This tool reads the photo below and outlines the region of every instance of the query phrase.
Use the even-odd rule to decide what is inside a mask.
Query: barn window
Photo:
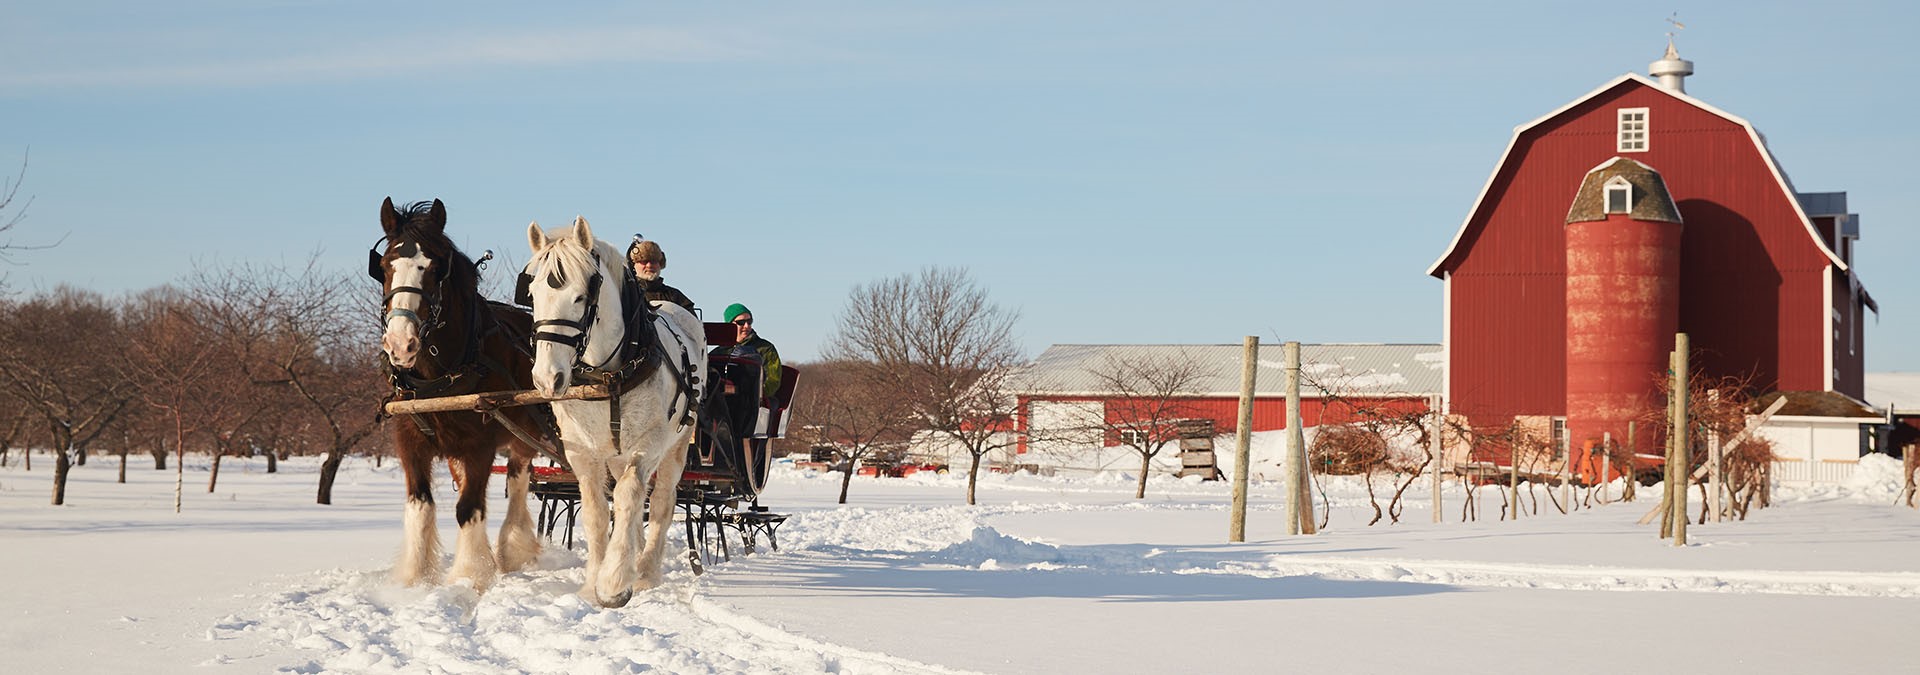
[[[1648,150],[1649,108],[1624,108],[1618,110],[1617,152],[1642,152]]]
[[[1142,447],[1146,445],[1149,440],[1147,432],[1140,430],[1123,429],[1119,431],[1120,440],[1122,444],[1138,447]]]
[[[1615,176],[1607,181],[1605,185],[1605,214],[1627,214],[1631,212],[1633,200],[1633,187],[1631,183],[1619,176]]]

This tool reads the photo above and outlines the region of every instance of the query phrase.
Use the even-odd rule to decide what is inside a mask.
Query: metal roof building
[[[1208,419],[1223,433],[1236,427],[1244,347],[1238,344],[1163,345],[1053,345],[1012,380],[1012,392],[1020,403],[1016,423],[1023,436],[1017,451],[1023,453],[1049,444],[1064,447],[1111,446],[1121,442],[1114,428],[1142,410],[1129,396],[1101,384],[1112,379],[1115,364],[1152,364],[1191,360],[1199,372],[1176,396],[1178,417]],[[1414,411],[1428,409],[1428,398],[1440,394],[1443,385],[1443,353],[1439,344],[1303,344],[1301,369],[1302,423],[1310,428],[1326,420],[1340,420],[1362,407]],[[1253,432],[1286,429],[1284,345],[1262,345],[1257,356]],[[1103,438],[1095,431],[1103,426],[1112,434]]]
[[[1102,396],[1114,393],[1102,390],[1097,372],[1110,359],[1135,362],[1188,356],[1200,364],[1203,372],[1192,392],[1197,397],[1239,397],[1243,349],[1240,344],[1160,345],[1051,345],[1015,379],[1015,393],[1033,396]],[[1421,398],[1441,393],[1443,352],[1439,344],[1334,344],[1302,344],[1302,396],[1320,398],[1330,393],[1359,397]],[[1264,344],[1259,347],[1255,397],[1284,396],[1285,382],[1283,344]]]

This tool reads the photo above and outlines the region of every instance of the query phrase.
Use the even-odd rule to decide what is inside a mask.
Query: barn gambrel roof
[[[1763,135],[1747,120],[1719,109],[1699,99],[1663,86],[1645,76],[1630,72],[1614,79],[1537,119],[1515,127],[1507,145],[1468,213],[1445,251],[1427,270],[1428,275],[1440,278],[1447,263],[1458,255],[1461,242],[1483,208],[1495,182],[1512,157],[1513,150],[1524,134],[1588,101],[1628,82],[1636,82],[1668,95],[1678,100],[1741,126],[1747,133],[1762,160],[1772,174],[1813,244],[1838,270],[1848,270],[1850,266],[1827,245],[1808,216],[1790,181],[1769,149]]]
[[[1139,361],[1189,357],[1198,362],[1203,371],[1192,395],[1210,397],[1239,397],[1242,368],[1242,344],[1142,345],[1063,344],[1051,346],[1012,379],[1013,393],[1030,396],[1106,396],[1115,392],[1104,391],[1096,374],[1111,359]],[[1390,397],[1425,397],[1441,393],[1443,354],[1440,344],[1333,344],[1302,344],[1302,397],[1323,397],[1330,391],[1343,396]],[[1259,347],[1256,377],[1256,397],[1272,397],[1285,395],[1284,344],[1263,344]]]

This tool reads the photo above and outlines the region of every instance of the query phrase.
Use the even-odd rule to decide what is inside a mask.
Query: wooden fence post
[[[1434,524],[1442,522],[1442,491],[1443,487],[1442,472],[1444,465],[1444,448],[1443,437],[1445,426],[1444,413],[1442,409],[1442,397],[1438,395],[1431,398],[1431,411],[1433,415],[1433,429],[1430,441],[1432,460],[1431,492],[1432,516]]]
[[[1299,388],[1301,369],[1301,344],[1295,340],[1284,344],[1286,384],[1287,462],[1289,534],[1314,534],[1316,529],[1313,521],[1312,506],[1308,475],[1311,469],[1306,454]]]
[[[1712,487],[1708,499],[1712,522],[1717,523],[1723,522],[1723,508],[1729,499],[1723,495],[1725,488],[1723,457],[1723,450],[1717,432],[1710,429],[1706,432],[1709,457],[1709,472],[1708,479]],[[1709,399],[1717,406],[1719,399],[1719,389],[1709,391]]]
[[[1230,512],[1230,542],[1245,542],[1245,520],[1250,462],[1250,437],[1252,424],[1259,341],[1258,336],[1245,336],[1243,343],[1243,367],[1236,433],[1235,456],[1235,471]]]
[[[1611,432],[1604,432],[1603,437],[1600,476],[1601,481],[1600,490],[1601,504],[1609,503],[1610,497],[1611,469],[1610,465],[1611,451],[1613,444],[1611,437]]]
[[[1571,495],[1572,462],[1571,447],[1571,429],[1563,433],[1558,449],[1562,457],[1562,465],[1560,473],[1561,484],[1559,488],[1560,498],[1560,508],[1564,514],[1573,511],[1573,506]]]
[[[1625,480],[1623,484],[1623,501],[1630,502],[1635,501],[1637,494],[1637,468],[1636,421],[1629,420],[1627,430],[1627,445],[1628,451],[1626,455],[1628,462],[1622,473]]]
[[[1518,492],[1519,476],[1519,464],[1518,449],[1510,446],[1510,458],[1509,477],[1510,483],[1508,493],[1511,509],[1512,519],[1516,521],[1520,518],[1520,504]]]
[[[1665,418],[1669,426],[1669,432],[1666,436],[1663,457],[1663,487],[1659,508],[1661,520],[1660,538],[1671,538],[1673,530],[1672,516],[1673,512],[1672,499],[1675,480],[1674,459],[1674,434],[1671,426],[1674,416],[1675,403],[1677,394],[1673,388],[1673,379],[1675,371],[1675,352],[1669,351],[1669,397],[1667,403]]]
[[[1689,415],[1690,393],[1689,370],[1690,359],[1688,334],[1678,332],[1675,337],[1675,364],[1674,385],[1676,393],[1676,403],[1674,419],[1675,455],[1678,465],[1673,474],[1679,483],[1673,490],[1674,546],[1683,548],[1687,543],[1687,485],[1690,481],[1690,420]]]

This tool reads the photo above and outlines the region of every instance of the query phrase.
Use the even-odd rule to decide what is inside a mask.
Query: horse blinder
[[[517,278],[514,294],[514,301],[517,305],[531,308],[533,304],[531,294],[531,289],[532,275],[526,271],[522,271]]]

